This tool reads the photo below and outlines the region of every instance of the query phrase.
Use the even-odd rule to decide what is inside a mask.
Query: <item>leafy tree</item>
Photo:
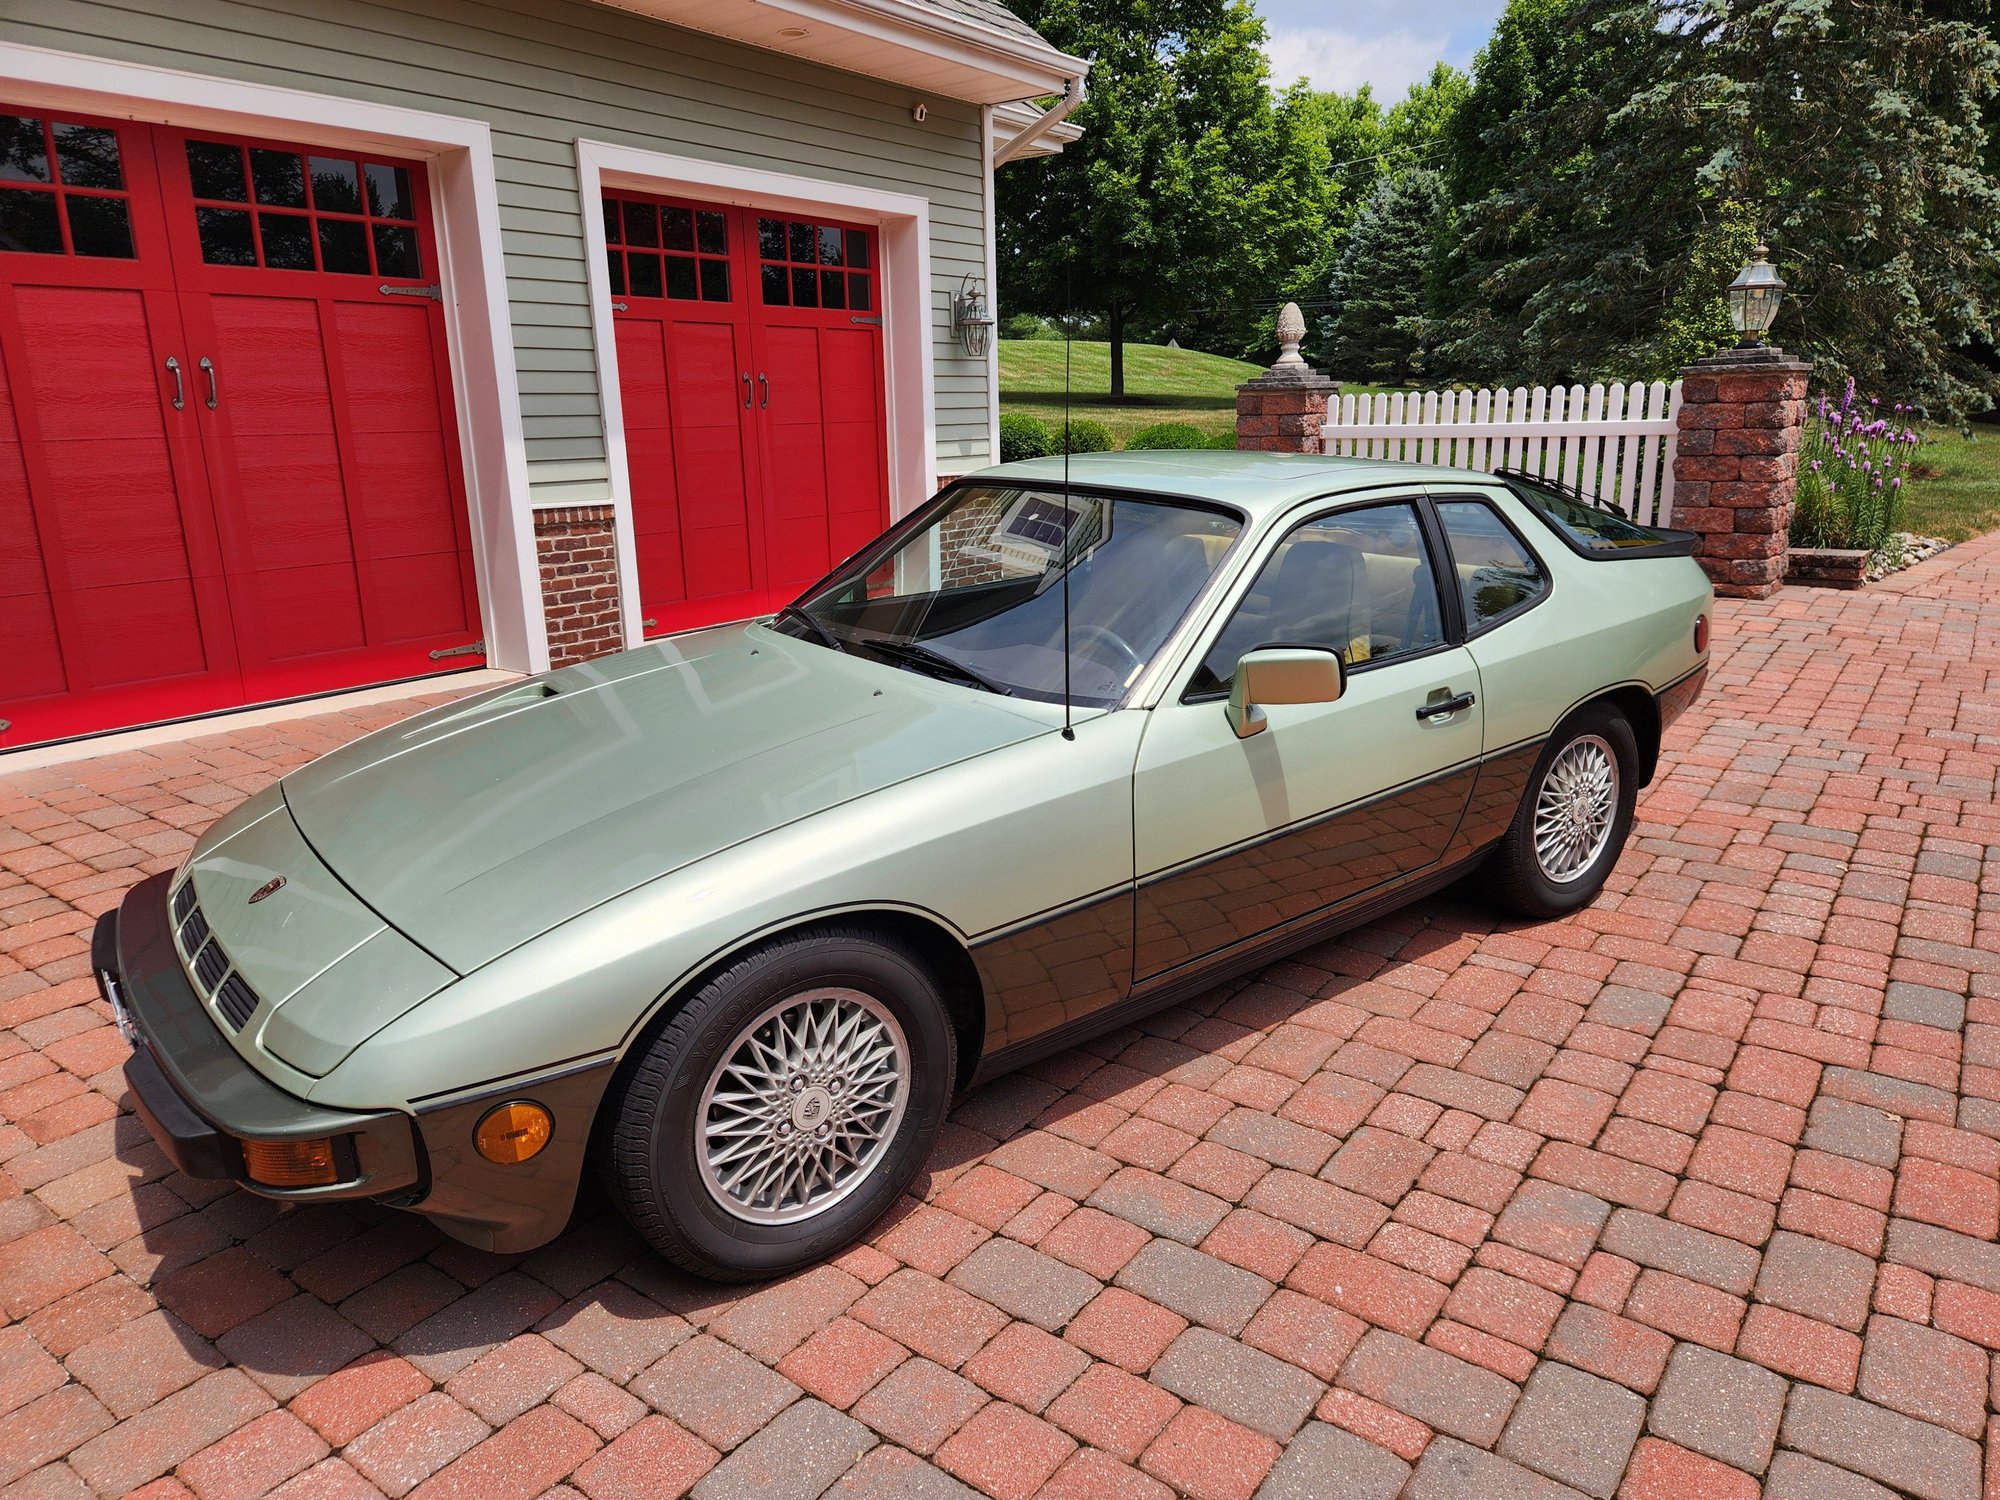
[[[1100,311],[1111,347],[1111,396],[1124,395],[1123,344],[1134,324],[1152,328],[1206,310],[1245,308],[1323,257],[1326,209],[1338,187],[1327,175],[1327,140],[1303,88],[1271,97],[1261,21],[1246,0],[1008,0],[1016,11],[1059,47],[1094,59],[1087,99],[1075,115],[1084,135],[1057,157],[1012,164],[998,176],[999,256],[1008,301],[1047,312]]]
[[[1792,289],[1775,334],[1839,375],[1950,411],[1984,399],[1997,384],[1970,354],[1972,340],[1990,336],[2000,246],[2000,189],[1986,167],[1985,115],[2000,77],[2000,47],[1966,13],[1984,0],[1916,6],[1897,0],[1515,0],[1482,63],[1464,118],[1489,160],[1454,169],[1464,187],[1493,172],[1501,179],[1467,209],[1447,359],[1457,368],[1486,375],[1500,362],[1544,376],[1664,374],[1715,337],[1728,268],[1757,236],[1768,240]]]
[[[1378,383],[1399,383],[1420,366],[1421,322],[1439,227],[1448,207],[1442,175],[1431,169],[1415,169],[1384,177],[1350,229],[1329,285],[1329,298],[1334,311],[1325,328],[1326,356],[1332,373],[1342,378]]]

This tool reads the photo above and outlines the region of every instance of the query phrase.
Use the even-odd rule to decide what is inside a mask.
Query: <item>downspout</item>
[[[992,164],[996,168],[1018,157],[1045,134],[1065,119],[1085,100],[1085,77],[1080,74],[1066,80],[1062,97],[1004,146],[995,151]]]

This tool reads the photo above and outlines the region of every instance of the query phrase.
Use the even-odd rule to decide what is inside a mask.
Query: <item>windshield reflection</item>
[[[954,490],[936,513],[885,552],[868,551],[796,607],[821,628],[799,633],[831,635],[842,647],[967,685],[1044,701],[1061,701],[1063,693],[1063,575],[1069,571],[1070,691],[1075,704],[1098,707],[1115,703],[1161,647],[1241,529],[1238,518],[1184,501],[1077,493],[1027,486],[967,485]]]

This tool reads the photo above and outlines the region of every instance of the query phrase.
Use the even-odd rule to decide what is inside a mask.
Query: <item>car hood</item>
[[[597,904],[738,842],[910,777],[1049,731],[1046,722],[1008,702],[756,627],[732,626],[664,641],[436,709],[337,750],[284,778],[284,796],[298,827],[320,860],[386,921],[461,974]]]

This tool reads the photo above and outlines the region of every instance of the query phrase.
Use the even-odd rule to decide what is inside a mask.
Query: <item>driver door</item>
[[[1252,585],[1227,613],[1192,678],[1151,713],[1135,769],[1136,979],[1143,983],[1304,920],[1440,860],[1467,804],[1483,742],[1478,673],[1470,654],[1450,639],[1434,540],[1413,496],[1331,510],[1293,527],[1273,542]],[[1268,729],[1239,740],[1224,711],[1229,680],[1243,651],[1274,641],[1338,649],[1348,672],[1338,702],[1268,707]]]

